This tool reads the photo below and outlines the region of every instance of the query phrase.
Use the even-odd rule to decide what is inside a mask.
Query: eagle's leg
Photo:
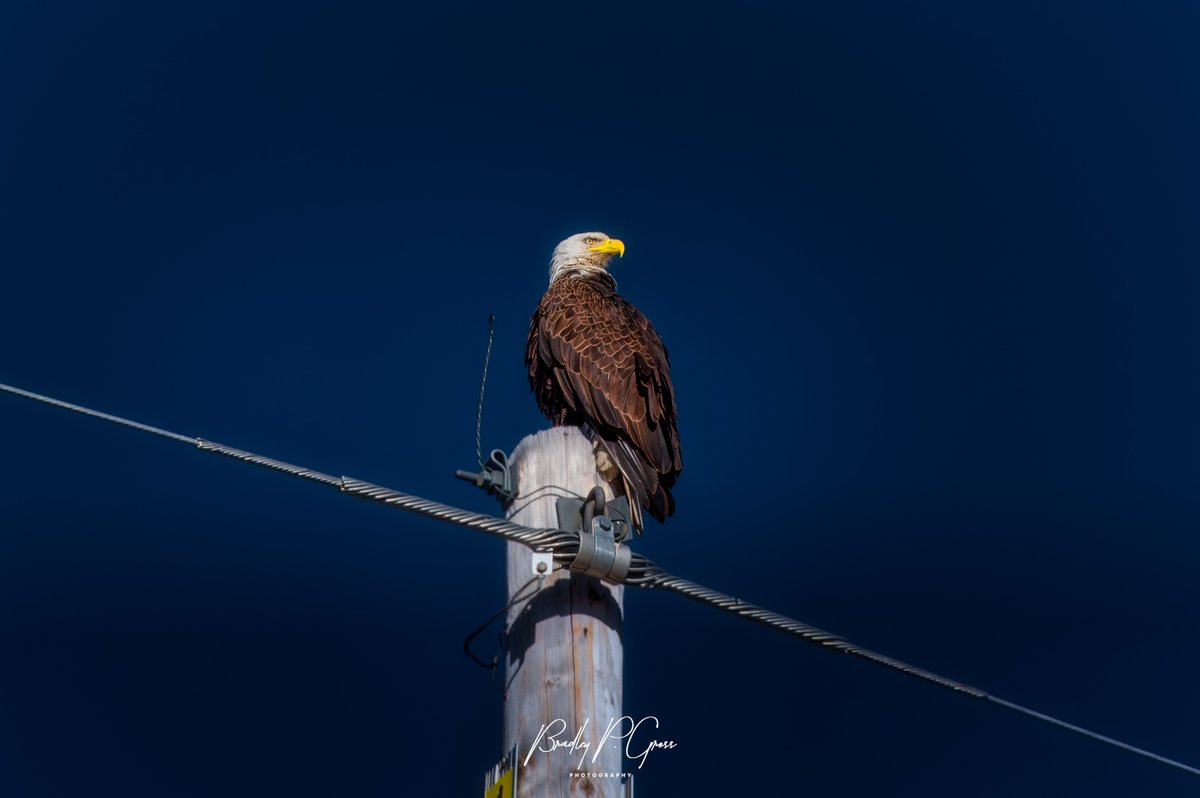
[[[593,448],[597,470],[608,484],[611,490],[611,495],[616,497],[625,496],[632,501],[629,486],[617,463],[599,440],[593,440]]]
[[[593,442],[593,447],[597,469],[609,484],[618,485],[619,471],[615,463],[606,451],[600,446],[598,442]]]
[[[628,500],[632,523],[635,531],[640,535],[643,525],[641,509],[629,482],[613,458],[598,440],[593,440],[593,447],[597,470],[608,483],[614,496],[618,497],[623,496]]]

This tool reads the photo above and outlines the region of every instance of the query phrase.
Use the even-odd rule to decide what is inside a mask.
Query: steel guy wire
[[[77,405],[3,384],[0,384],[0,390],[88,416],[97,418],[142,431],[190,444],[195,444],[197,440],[182,435]]]
[[[520,543],[534,550],[551,553],[555,564],[570,569],[579,548],[578,533],[555,529],[528,528],[500,518],[464,510],[349,477],[338,477],[202,439],[185,436],[0,383],[2,391],[188,444],[207,451],[339,489],[343,493]],[[761,624],[829,650],[849,654],[962,695],[981,699],[1200,777],[1199,769],[1114,739],[993,696],[987,692],[856,645],[839,636],[671,574],[640,554],[632,553],[630,571],[622,582],[636,587],[667,590]]]

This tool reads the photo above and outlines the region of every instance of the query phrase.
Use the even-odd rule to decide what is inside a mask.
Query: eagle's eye
[[[600,243],[600,238],[593,236],[589,236],[584,239],[585,244],[592,245]]]

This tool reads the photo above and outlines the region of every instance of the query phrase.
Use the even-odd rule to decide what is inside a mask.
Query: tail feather
[[[644,524],[642,513],[643,508],[661,523],[674,512],[674,500],[667,487],[663,483],[657,470],[644,461],[627,442],[604,439],[588,426],[583,426],[584,433],[598,447],[605,451],[618,469],[625,494],[628,498],[635,530],[641,532]]]
[[[630,509],[630,521],[636,533],[640,534],[643,528],[644,522],[642,512],[642,506],[634,489],[627,478],[622,473],[621,478]]]

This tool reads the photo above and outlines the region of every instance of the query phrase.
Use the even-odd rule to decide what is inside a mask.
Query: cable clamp
[[[498,498],[502,505],[508,505],[515,497],[515,488],[507,456],[502,450],[496,449],[491,452],[487,461],[483,463],[482,469],[479,473],[463,470],[456,470],[456,477],[465,481],[471,482],[491,496]]]
[[[631,550],[617,542],[618,527],[606,513],[604,491],[597,486],[589,495],[583,506],[583,524],[580,531],[579,550],[570,568],[606,580],[619,583],[627,576],[631,563]]]

